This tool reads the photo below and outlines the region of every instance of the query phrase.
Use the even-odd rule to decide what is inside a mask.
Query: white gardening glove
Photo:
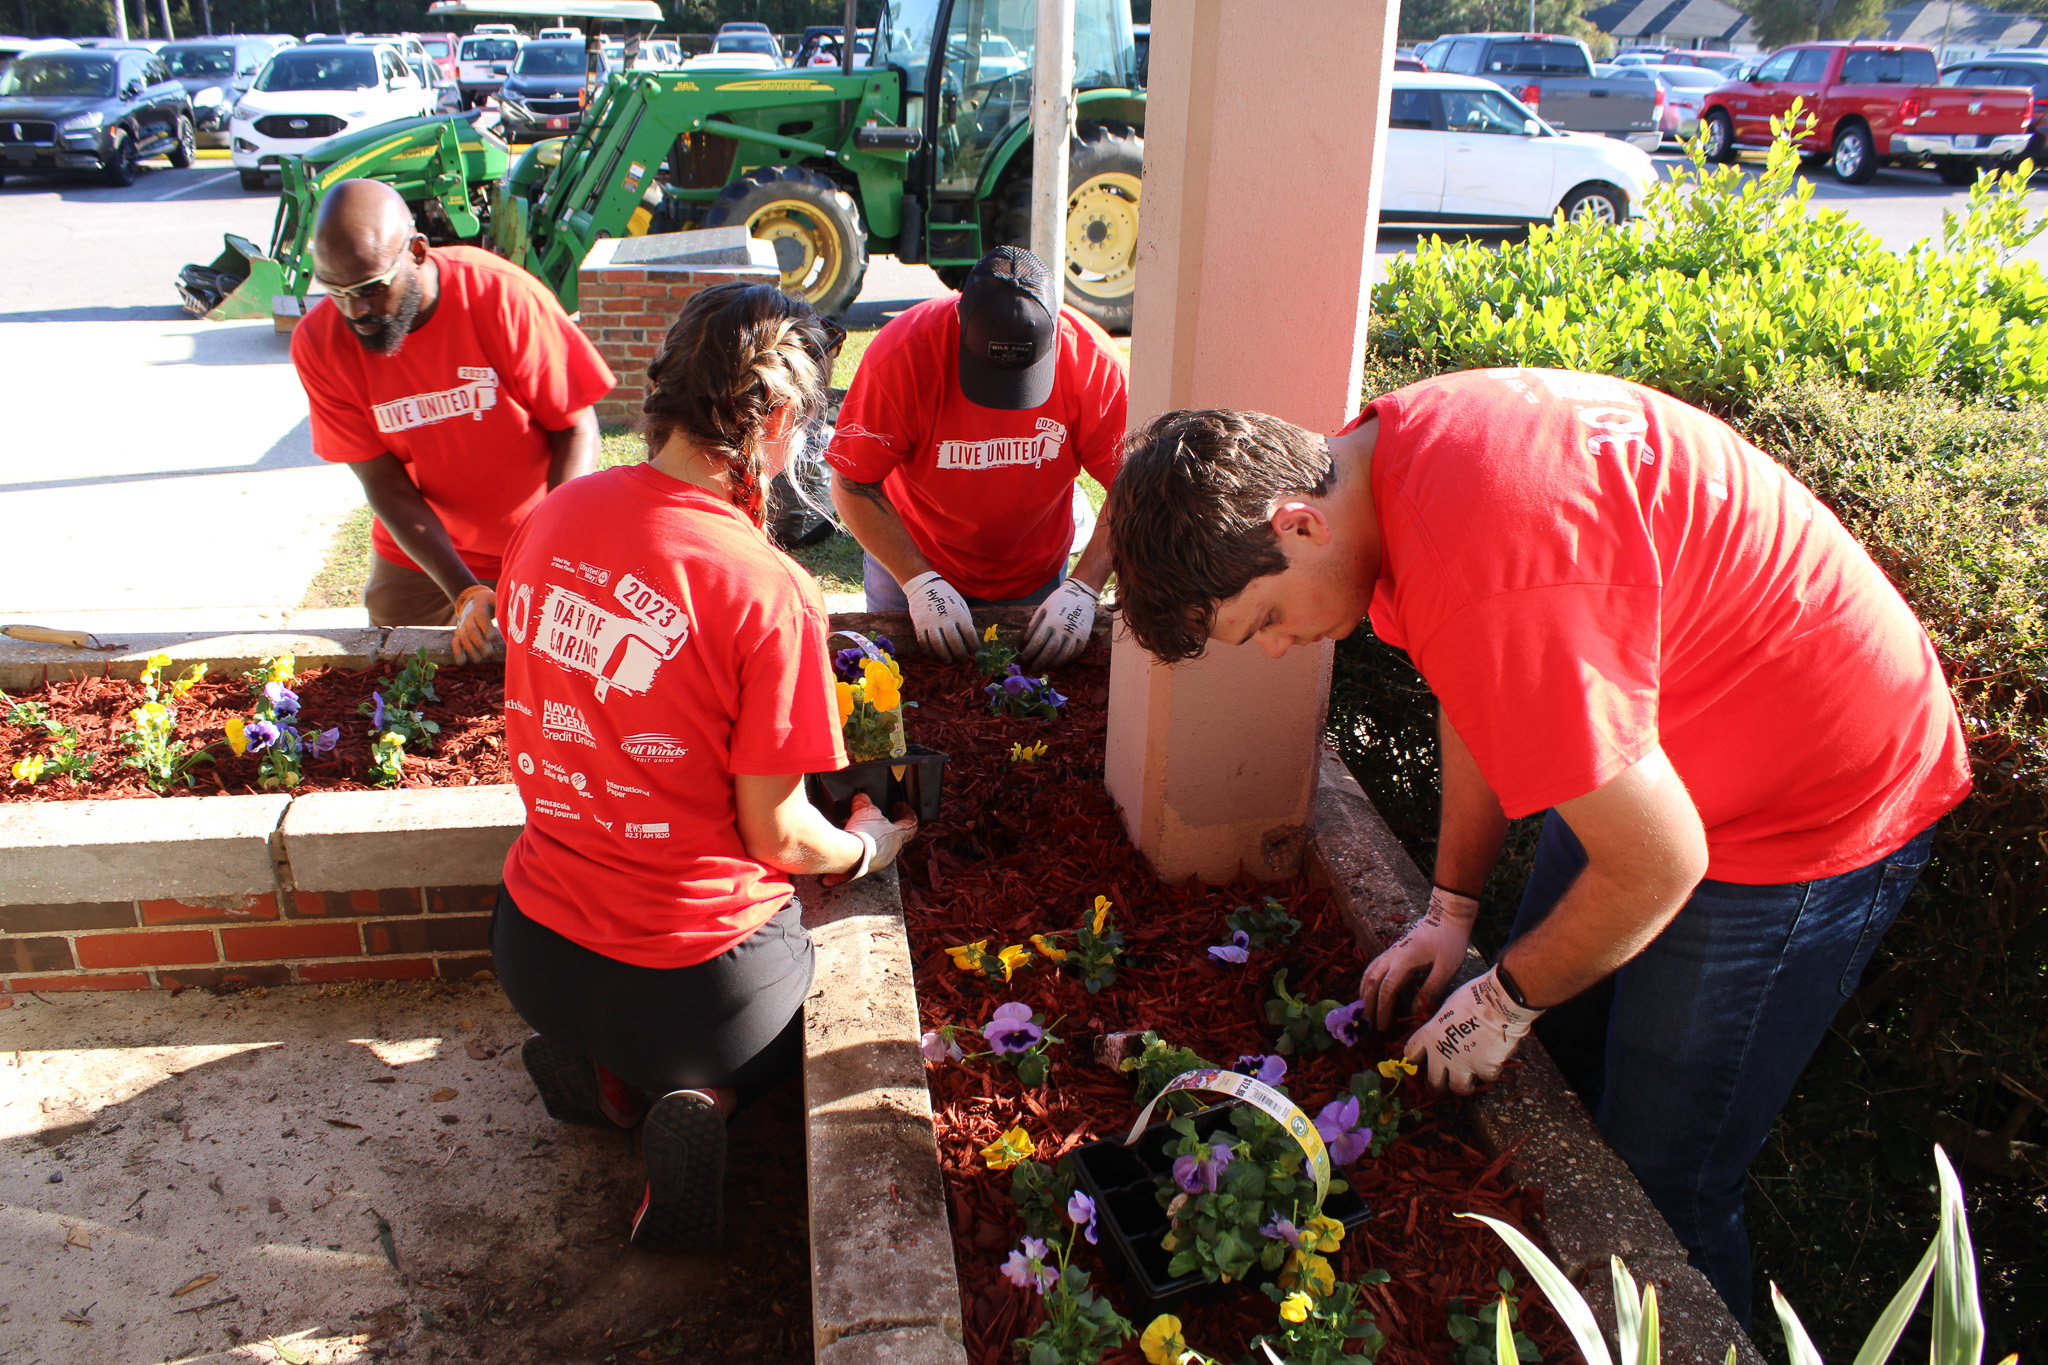
[[[1411,1037],[1404,1054],[1409,1061],[1425,1065],[1430,1087],[1467,1096],[1476,1083],[1496,1080],[1506,1060],[1543,1011],[1514,1005],[1493,969],[1454,992],[1440,1011]]]
[[[865,794],[855,794],[845,830],[863,840],[864,852],[861,861],[847,873],[825,877],[825,883],[835,885],[843,881],[853,880],[891,865],[905,842],[916,833],[919,824],[913,815],[900,820],[892,820],[875,806]]]
[[[455,601],[455,629],[453,639],[453,651],[457,664],[483,662],[494,650],[502,650],[503,640],[495,623],[496,595],[490,586],[474,584],[462,591]]]
[[[1088,644],[1098,605],[1098,592],[1077,578],[1068,577],[1039,607],[1027,626],[1025,641],[1019,656],[1021,664],[1035,668],[1060,666],[1078,656]]]
[[[1419,974],[1428,973],[1416,996],[1418,1008],[1433,1008],[1464,960],[1479,907],[1477,899],[1435,886],[1426,912],[1396,943],[1374,958],[1360,978],[1359,997],[1382,1034],[1391,1028],[1400,997]]]
[[[970,659],[977,646],[977,638],[971,614],[962,596],[934,570],[913,578],[903,585],[916,636],[924,651],[946,663]]]

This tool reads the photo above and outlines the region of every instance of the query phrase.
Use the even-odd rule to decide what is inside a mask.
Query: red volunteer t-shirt
[[[1022,596],[1042,586],[1064,563],[1073,543],[1072,486],[1083,468],[1107,488],[1116,476],[1126,418],[1128,378],[1113,345],[1099,327],[1072,309],[1062,308],[1056,378],[1047,402],[1034,410],[1010,411],[981,407],[963,396],[957,382],[959,332],[955,295],[920,303],[887,324],[869,345],[846,396],[827,458],[846,479],[864,483],[880,481],[918,547],[939,573],[966,596],[996,601]]]
[[[733,777],[831,770],[844,766],[823,602],[815,583],[729,503],[645,465],[610,469],[563,485],[515,533],[498,586],[499,624],[506,641],[506,743],[528,820],[506,861],[504,881],[516,904],[531,918],[609,958],[658,969],[698,964],[726,952],[773,916],[793,892],[788,877],[747,855],[737,825]]]
[[[401,460],[471,571],[485,579],[497,578],[503,552],[514,530],[544,497],[551,453],[546,432],[567,428],[574,415],[606,395],[617,382],[597,351],[536,278],[507,260],[476,248],[431,248],[440,279],[440,298],[430,321],[411,334],[395,357],[365,351],[337,309],[323,301],[312,308],[292,335],[292,359],[309,398],[313,451],[327,461],[355,463],[390,452]],[[379,520],[372,531],[377,555],[402,567],[416,568]]]
[[[1841,874],[1885,856],[1957,803],[1971,786],[1964,737],[1931,643],[1903,599],[1833,515],[1781,467],[1715,419],[1663,394],[1613,378],[1544,370],[1480,370],[1431,379],[1380,397],[1360,417],[1379,419],[1371,476],[1384,553],[1370,618],[1377,635],[1409,653],[1511,818],[1588,794],[1661,744],[1701,814],[1710,850],[1709,878],[1743,884],[1785,883]]]

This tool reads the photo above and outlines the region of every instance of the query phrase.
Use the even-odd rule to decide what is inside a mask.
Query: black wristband
[[[1512,975],[1507,968],[1503,959],[1496,962],[1494,973],[1498,982],[1515,1005],[1525,1010],[1532,1008]]]

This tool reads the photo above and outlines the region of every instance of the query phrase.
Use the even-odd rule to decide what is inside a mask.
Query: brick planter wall
[[[686,299],[712,285],[739,280],[773,284],[780,278],[767,242],[751,250],[740,228],[598,241],[583,261],[578,278],[579,324],[621,382],[595,406],[601,426],[629,426],[638,423],[645,394],[645,371]]]
[[[199,898],[0,906],[0,968],[6,992],[255,986],[375,979],[466,979],[491,967],[487,935],[495,886],[377,888],[350,892],[293,892]]]

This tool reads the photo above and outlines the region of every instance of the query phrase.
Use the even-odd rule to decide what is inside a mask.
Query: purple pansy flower
[[[1213,1139],[1208,1156],[1184,1155],[1176,1158],[1173,1167],[1173,1176],[1178,1186],[1187,1193],[1216,1192],[1221,1175],[1234,1159],[1228,1139]]]
[[[1018,672],[1013,671],[1012,674],[1002,680],[1000,685],[1006,693],[1012,696],[1020,696],[1035,690],[1037,685],[1034,681]],[[1016,666],[1012,665],[1013,670]]]
[[[860,671],[860,663],[866,656],[859,647],[850,647],[839,651],[834,656],[834,669],[839,673],[850,676]]]
[[[1249,1074],[1266,1085],[1279,1085],[1287,1072],[1287,1063],[1284,1057],[1276,1055],[1248,1055],[1239,1057],[1237,1061],[1237,1071]]]
[[[1057,1273],[1043,1264],[1048,1245],[1042,1239],[1027,1237],[1022,1240],[1019,1250],[1012,1251],[1001,1269],[1002,1276],[1020,1288],[1035,1288],[1042,1294],[1058,1279]]]
[[[1057,691],[1048,683],[1043,685],[1040,698],[1042,702],[1057,708],[1063,707],[1068,699]]]
[[[983,1036],[997,1054],[1016,1054],[1025,1052],[1043,1036],[1044,1029],[1033,1021],[1031,1006],[1018,1002],[1009,1002],[998,1007],[988,1024],[982,1030]]]
[[[340,734],[339,726],[322,731],[316,732],[306,744],[313,756],[321,756],[333,750],[337,745]]]
[[[877,650],[894,658],[896,651],[892,642],[885,636],[876,636],[873,642]]]
[[[1364,1015],[1365,1005],[1363,1001],[1356,1001],[1331,1012],[1324,1018],[1324,1026],[1331,1036],[1344,1046],[1351,1047],[1356,1045],[1365,1027]]]
[[[1091,1197],[1077,1190],[1069,1199],[1066,1208],[1068,1218],[1080,1228],[1089,1244],[1097,1244],[1096,1207]]]
[[[1283,1241],[1291,1246],[1298,1247],[1300,1243],[1300,1233],[1291,1220],[1280,1217],[1276,1214],[1268,1223],[1259,1229],[1261,1235],[1272,1240]]]
[[[1237,964],[1245,963],[1248,959],[1250,938],[1246,930],[1233,931],[1231,944],[1213,945],[1207,948],[1208,955],[1216,961]]]
[[[1324,1106],[1315,1119],[1315,1127],[1329,1148],[1333,1164],[1339,1166],[1348,1165],[1365,1153],[1371,1141],[1371,1129],[1359,1125],[1359,1100],[1354,1096],[1348,1096],[1341,1100],[1335,1100]]]
[[[961,1060],[965,1054],[956,1042],[951,1041],[938,1031],[928,1031],[921,1036],[921,1051],[925,1060],[929,1063],[938,1063],[948,1060]]]
[[[277,742],[280,733],[277,726],[261,719],[248,722],[243,730],[247,740],[246,752],[253,754],[263,751]]]
[[[276,712],[282,715],[295,715],[299,709],[300,704],[297,694],[282,682],[273,681],[265,684],[263,691],[266,698]]]
[[[385,730],[386,706],[384,696],[381,692],[373,693],[372,703],[371,726],[373,732],[381,733]]]

